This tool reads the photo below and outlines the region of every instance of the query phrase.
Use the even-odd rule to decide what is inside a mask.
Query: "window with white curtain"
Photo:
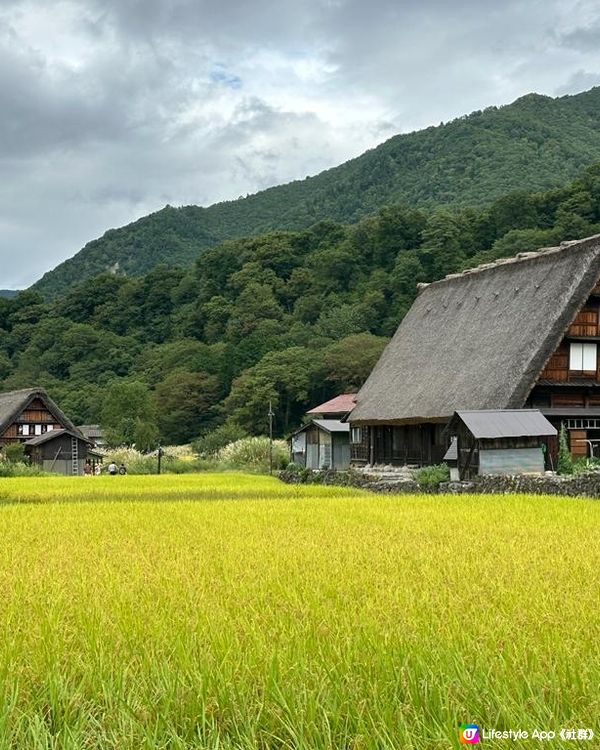
[[[593,343],[588,343],[572,342],[570,346],[569,369],[573,371],[596,371],[597,367],[597,344]]]

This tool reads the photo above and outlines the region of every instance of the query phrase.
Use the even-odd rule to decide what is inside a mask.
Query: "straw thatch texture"
[[[50,397],[44,389],[40,388],[32,388],[0,393],[0,435],[6,429],[33,400],[39,399],[45,404],[47,409],[56,419],[62,425],[69,430],[74,432],[83,438],[83,436],[71,421]]]
[[[600,234],[593,237],[486,265],[425,286],[422,290],[357,397],[357,403],[348,420],[354,423],[406,423],[449,419],[456,410],[521,408],[547,360],[556,349],[570,324],[600,278]]]

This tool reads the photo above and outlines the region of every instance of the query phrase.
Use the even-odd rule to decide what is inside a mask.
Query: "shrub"
[[[269,465],[269,437],[248,437],[234,442],[226,446],[220,453],[220,460],[230,468],[263,471],[268,471]],[[273,468],[277,470],[285,468],[288,464],[289,456],[287,445],[285,441],[277,440],[273,442]]]
[[[29,477],[42,476],[44,473],[37,467],[23,462],[5,461],[0,461],[0,477]]]
[[[450,477],[450,472],[448,466],[445,464],[441,464],[437,465],[429,466],[420,469],[415,472],[415,480],[426,489],[437,489],[441,482],[449,481]]]
[[[192,450],[198,455],[202,457],[213,457],[218,458],[222,450],[228,445],[247,437],[247,433],[242,428],[235,424],[231,423],[226,423],[201,436],[192,442]]]
[[[156,474],[158,470],[158,456],[156,451],[149,454],[144,454],[132,448],[120,448],[103,451],[105,468],[112,460],[118,465],[124,464],[129,474],[140,475]],[[211,464],[194,459],[189,446],[164,447],[161,462],[161,473],[183,474],[206,470],[210,468],[215,468]]]
[[[562,423],[559,434],[559,444],[557,464],[557,473],[561,475],[567,475],[572,474],[574,470],[572,457],[569,449],[566,429],[564,424]]]
[[[5,460],[10,463],[20,463],[25,464],[25,449],[22,443],[18,442],[6,444],[3,449],[3,452]]]
[[[588,458],[584,458],[574,461],[572,465],[573,473],[576,474],[583,474],[592,472],[596,472],[600,471],[600,459],[595,457]]]

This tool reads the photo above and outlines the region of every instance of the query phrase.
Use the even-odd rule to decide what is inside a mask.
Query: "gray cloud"
[[[205,205],[315,173],[361,153],[397,132],[423,127],[492,104],[506,103],[531,90],[549,94],[575,92],[598,82],[600,17],[594,0],[509,0],[500,4],[486,0],[372,0],[278,0],[231,1],[212,0],[0,0],[0,275],[0,287],[25,286],[109,227],[121,225],[167,203]]]

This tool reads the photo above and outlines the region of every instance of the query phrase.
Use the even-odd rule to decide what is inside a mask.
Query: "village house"
[[[92,444],[75,426],[48,395],[44,389],[34,388],[0,393],[0,447],[13,443],[21,443],[33,464],[37,465],[45,471],[71,475],[82,475],[86,461],[95,459],[91,452]]]
[[[104,432],[99,424],[92,424],[88,425],[78,425],[77,428],[80,432],[98,448],[105,448],[107,445],[106,437]]]
[[[315,470],[324,469],[344,470],[348,468],[350,464],[349,424],[341,420],[351,411],[355,403],[356,394],[351,393],[340,395],[309,410],[307,414],[311,420],[293,434],[290,441],[291,459],[296,465]]]
[[[538,409],[554,428],[566,427],[573,456],[600,455],[600,364],[597,352],[600,339],[600,235],[490,263],[422,286],[414,303],[357,396],[356,406],[349,416],[353,464],[435,464],[444,460],[453,434],[447,426],[455,412],[490,410]],[[557,456],[557,437],[547,434],[544,439],[550,467]]]

